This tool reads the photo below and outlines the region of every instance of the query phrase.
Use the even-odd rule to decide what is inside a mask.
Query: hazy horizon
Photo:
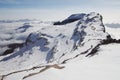
[[[26,19],[24,18],[33,19],[38,19],[46,21],[49,20],[61,20],[67,17],[72,14],[81,13],[85,13],[96,12],[100,13],[103,17],[103,21],[106,23],[119,23],[120,21],[119,16],[120,18],[120,1],[118,0],[86,0],[73,0],[75,1],[69,0],[37,0],[5,0],[0,0],[0,20],[5,19]]]

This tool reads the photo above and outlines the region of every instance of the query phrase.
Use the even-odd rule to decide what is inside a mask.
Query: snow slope
[[[88,58],[81,60],[77,59],[73,61],[70,63],[66,64],[64,69],[60,70],[51,69],[40,74],[33,76],[29,78],[24,79],[26,80],[32,80],[36,79],[45,80],[49,80],[47,79],[51,80],[55,79],[56,80],[58,79],[63,80],[119,80],[120,78],[119,73],[120,75],[120,68],[119,70],[120,64],[120,53],[119,55],[120,44],[108,44],[110,45],[102,46],[101,45],[100,50],[98,54],[99,55],[94,56],[90,58]]]
[[[64,80],[68,79],[66,80],[74,80],[72,79],[78,80],[82,80],[80,79],[85,80],[119,80],[120,78],[119,73],[120,75],[120,68],[119,70],[120,64],[120,53],[119,55],[120,44],[111,44],[107,45],[104,45],[100,47],[100,51],[97,53],[99,54],[92,57],[85,57],[81,59],[79,58],[77,58],[66,64],[61,65],[61,66],[65,66],[66,67],[60,70],[58,69],[51,68],[43,72],[38,74],[24,79],[25,80],[37,80],[35,79],[42,80],[51,80],[55,79],[56,80],[60,79]],[[41,69],[35,69],[37,70],[26,71],[11,75],[5,78],[5,80],[20,80],[25,76],[31,73],[37,72]]]
[[[31,21],[29,24],[25,24],[21,27],[17,25],[18,27],[11,29],[12,36],[16,38],[13,38],[13,37],[9,40],[4,37],[1,36],[0,40],[7,41],[9,42],[7,43],[5,42],[4,44],[0,43],[1,49],[3,48],[3,52],[2,50],[1,53],[3,55],[5,50],[10,50],[8,49],[12,47],[7,46],[16,43],[22,43],[23,45],[19,47],[18,45],[14,48],[13,52],[12,52],[7,55],[2,56],[0,58],[0,73],[1,75],[5,75],[15,71],[26,70],[18,73],[9,75],[4,78],[4,80],[20,80],[24,78],[25,76],[35,72],[38,72],[40,70],[46,70],[44,71],[40,71],[40,74],[26,78],[24,79],[31,80],[38,79],[42,80],[63,79],[63,80],[67,79],[71,80],[75,79],[79,80],[81,79],[88,80],[90,76],[96,75],[97,76],[95,77],[91,77],[91,80],[95,80],[99,77],[101,77],[95,73],[99,73],[103,74],[101,76],[105,78],[98,78],[100,79],[107,80],[105,79],[109,80],[109,78],[104,76],[104,75],[108,76],[106,72],[103,73],[104,70],[109,71],[110,68],[106,69],[106,67],[108,67],[109,62],[103,62],[103,66],[100,60],[106,60],[107,57],[111,59],[112,56],[106,56],[109,54],[103,54],[105,49],[101,49],[105,47],[103,46],[100,48],[103,52],[101,50],[99,53],[101,54],[98,56],[94,56],[90,58],[88,57],[93,55],[95,54],[91,52],[104,40],[106,40],[111,37],[110,36],[105,30],[105,28],[102,22],[102,17],[99,13],[91,12],[93,13],[85,14],[74,14],[69,17],[66,19],[54,25],[51,23],[34,23],[34,25]],[[53,69],[57,67],[53,64],[61,65],[59,66],[64,66],[66,67],[60,70],[55,69]],[[44,66],[41,68],[36,69],[35,67],[37,66],[39,66],[37,67]],[[52,65],[53,68],[47,66]],[[5,36],[7,33],[3,32]],[[115,63],[109,63],[112,65]],[[111,72],[109,75],[113,75]],[[34,68],[34,70],[29,68]],[[8,33],[10,36],[11,38],[11,35]],[[114,78],[110,78],[111,80]],[[20,38],[23,37],[24,35],[24,38]],[[119,48],[118,46],[117,51]],[[115,53],[118,55],[120,54]],[[116,71],[118,68],[117,66]],[[114,68],[113,71],[115,71]],[[116,77],[119,78],[119,76]],[[66,64],[63,63],[68,63]],[[115,67],[114,65],[113,68]],[[82,75],[81,77],[79,76]],[[72,76],[70,77],[67,76]]]

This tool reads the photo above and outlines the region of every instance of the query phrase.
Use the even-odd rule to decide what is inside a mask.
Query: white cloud
[[[88,8],[84,7],[86,8],[80,8],[70,7],[72,8],[68,7],[70,8],[58,9],[51,9],[53,10],[49,9],[0,9],[0,19],[26,19],[24,18],[33,19],[38,19],[46,21],[49,20],[47,21],[56,20],[62,20],[68,17],[69,15],[77,13],[83,13],[96,12],[100,13],[103,17],[104,22],[120,22],[120,18],[119,20],[120,14],[119,16],[120,12],[120,11],[116,9],[106,8],[90,8],[92,7]]]

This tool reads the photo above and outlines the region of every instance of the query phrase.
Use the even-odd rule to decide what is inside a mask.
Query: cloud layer
[[[0,19],[13,19],[18,18],[16,19],[25,18],[38,18],[42,20],[58,20],[64,18],[68,15],[75,13],[82,13],[97,12],[103,15],[104,19],[107,23],[109,21],[113,22],[115,21],[120,22],[120,18],[119,20],[120,14],[120,0],[0,0]]]

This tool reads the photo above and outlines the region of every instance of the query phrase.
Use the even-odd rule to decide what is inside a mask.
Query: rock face
[[[87,14],[82,13],[80,14],[73,14],[66,19],[60,22],[55,22],[54,25],[62,25],[76,21],[81,19]]]
[[[39,65],[43,65],[51,63],[59,64],[64,63],[71,60],[72,59],[79,57],[84,54],[86,56],[88,56],[89,52],[90,54],[94,48],[104,40],[108,39],[109,34],[105,32],[105,28],[102,21],[102,17],[99,13],[91,12],[93,13],[85,14],[74,14],[69,17],[66,19],[60,22],[55,22],[54,25],[49,25],[46,27],[43,26],[44,29],[38,30],[38,32],[31,33],[27,38],[25,42],[22,47],[16,52],[12,52],[14,53],[1,59],[1,63],[2,61],[3,63],[7,61],[9,64],[9,60],[10,61],[14,62],[13,65],[19,65],[16,63],[18,63],[22,64],[18,66],[21,68],[24,64],[24,67],[29,65],[33,66],[33,64],[36,65],[41,64]],[[16,61],[16,57],[18,57],[17,59]]]

